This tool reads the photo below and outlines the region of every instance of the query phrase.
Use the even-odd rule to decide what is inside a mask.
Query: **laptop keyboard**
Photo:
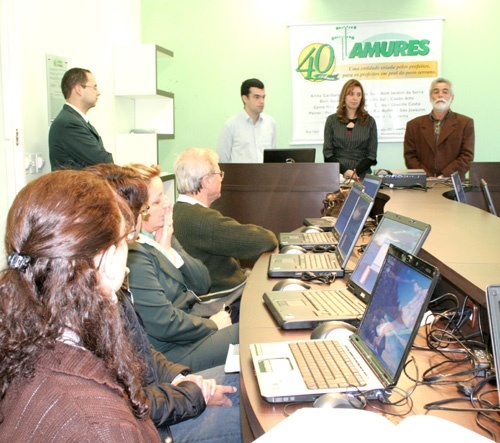
[[[328,243],[332,244],[336,243],[336,242],[331,233],[325,233],[316,232],[312,233],[303,233],[303,237],[304,243],[324,243],[328,244]]]
[[[332,254],[324,253],[317,254],[311,253],[313,254],[301,254],[297,255],[298,259],[298,269],[320,269],[318,270],[327,269],[339,269],[337,262]]]
[[[364,371],[355,363],[350,354],[349,350],[344,347],[341,343],[331,340],[315,340],[306,342],[297,342],[288,344],[296,360],[305,383],[308,389],[346,388],[350,386],[366,386]]]
[[[340,316],[345,313],[347,315],[357,314],[362,315],[365,310],[366,305],[356,298],[356,297],[345,294],[340,291],[328,290],[323,290],[321,291],[304,291],[303,294],[313,306],[318,316]]]

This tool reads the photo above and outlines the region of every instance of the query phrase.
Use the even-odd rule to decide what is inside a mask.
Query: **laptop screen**
[[[371,198],[375,199],[377,193],[381,185],[382,181],[382,177],[377,176],[369,174],[367,174],[364,178],[362,183],[365,188],[364,192],[370,196]]]
[[[486,296],[488,316],[491,339],[491,350],[495,367],[497,370],[497,378],[498,376],[498,368],[500,368],[500,285],[489,285],[486,290]],[[500,393],[499,398],[500,400]]]
[[[435,281],[433,267],[391,245],[390,251],[399,251],[397,255],[387,254],[370,301],[358,330],[358,334],[367,348],[376,356],[380,364],[385,368],[392,378],[397,378],[404,364],[420,322],[422,314],[427,307],[429,292]],[[427,268],[428,274],[422,271]]]
[[[355,294],[371,294],[376,280],[386,254],[390,244],[394,244],[405,251],[416,255],[419,251],[427,236],[431,229],[430,225],[393,213],[387,212],[382,218],[375,232],[361,257],[360,257],[347,285],[352,289]]]
[[[337,219],[335,223],[335,228],[340,236],[342,234],[351,216],[354,209],[355,205],[358,200],[360,195],[363,190],[363,186],[358,183],[354,183],[341,209]]]
[[[458,172],[454,172],[453,174],[452,172],[451,178],[455,192],[456,200],[462,203],[467,203],[465,193],[460,176]]]
[[[361,193],[360,197],[357,201],[353,210],[351,217],[344,230],[339,240],[338,247],[339,250],[346,263],[352,252],[366,220],[369,212],[373,204],[373,199],[372,199],[364,193]]]
[[[263,154],[263,159],[264,163],[301,163],[305,162],[310,163],[315,163],[315,148],[294,148],[290,149],[286,148],[280,149],[264,149]]]
[[[487,182],[483,179],[481,179],[481,188],[483,192],[489,212],[494,215],[497,215],[495,207],[491,196]]]

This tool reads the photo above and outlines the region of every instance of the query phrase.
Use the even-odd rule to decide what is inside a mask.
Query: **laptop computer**
[[[263,159],[264,163],[295,163],[304,162],[313,163],[315,162],[316,150],[315,148],[303,148],[287,149],[283,148],[281,149],[264,149],[263,154]]]
[[[352,323],[357,322],[363,315],[390,244],[394,244],[407,252],[416,255],[420,250],[431,229],[431,225],[391,212],[386,211],[364,252],[359,259],[354,270],[346,284],[346,288],[333,290],[305,290],[269,291],[263,294],[263,300],[280,327],[284,329],[311,329],[326,321],[335,320],[340,320]]]
[[[383,179],[381,176],[370,174],[366,174],[362,182],[362,183],[365,188],[365,193],[369,194],[374,200],[381,186],[382,180]]]
[[[486,298],[491,341],[491,349],[493,357],[494,367],[496,368],[497,380],[499,376],[498,373],[500,366],[500,284],[496,285],[488,285],[486,289]]]
[[[313,401],[322,394],[330,392],[364,391],[369,399],[386,394],[386,390],[396,384],[404,366],[424,313],[439,276],[438,269],[417,257],[391,245],[386,256],[369,304],[366,310],[358,330],[347,337],[336,339],[310,340],[251,344],[250,349],[253,363],[261,395],[266,400],[273,403],[303,401]],[[349,366],[353,366],[354,375],[350,375],[344,381],[336,369],[328,369],[325,378],[317,375],[317,369],[324,364],[318,360],[333,354],[333,362],[339,363],[341,359],[348,360],[343,367],[341,372],[346,373]]]
[[[490,213],[496,216],[497,215],[495,207],[491,196],[487,182],[483,179],[481,179],[480,184],[481,184],[481,188],[486,201],[487,206]]]
[[[459,174],[457,170],[455,172],[451,174],[451,178],[453,186],[455,193],[455,197],[457,201],[467,204],[467,201],[464,188]]]
[[[280,247],[291,245],[299,245],[307,249],[311,249],[315,245],[331,245],[337,243],[351,216],[356,203],[364,189],[360,183],[354,183],[346,198],[337,218],[331,217],[327,219],[322,219],[330,223],[330,219],[334,221],[326,230],[324,226],[319,226],[325,233],[310,232],[296,233],[292,232],[279,234],[279,241]]]
[[[291,277],[301,277],[304,272],[310,272],[317,276],[329,276],[334,275],[338,277],[342,277],[358,238],[362,231],[370,210],[373,205],[373,199],[362,192],[356,203],[352,214],[340,238],[337,246],[332,252],[318,253],[294,254],[271,254],[268,269],[268,277],[275,277],[284,278]]]
[[[366,174],[361,184],[364,188],[364,192],[375,200],[376,197],[381,185],[382,181],[382,177],[370,174]],[[304,226],[315,226],[320,228],[325,231],[329,231],[333,230],[337,221],[337,217],[309,217],[304,219]],[[339,214],[339,218],[342,211],[347,202],[347,198]],[[360,184],[357,182],[353,182],[353,187]]]

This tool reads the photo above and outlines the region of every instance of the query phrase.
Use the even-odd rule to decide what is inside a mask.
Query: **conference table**
[[[460,203],[444,196],[450,189],[449,184],[436,182],[428,191],[412,189],[385,189],[380,191],[390,196],[384,209],[431,224],[431,231],[419,254],[421,258],[438,267],[442,276],[434,294],[451,292],[461,299],[467,295],[480,307],[482,328],[488,330],[488,322],[486,312],[485,289],[487,285],[500,283],[500,218],[474,206]],[[270,252],[261,256],[254,266],[242,296],[240,315],[240,367],[242,416],[244,441],[249,442],[262,435],[281,421],[296,408],[312,406],[306,403],[291,405],[267,403],[260,395],[250,356],[249,346],[253,343],[305,339],[310,337],[311,330],[287,331],[280,329],[263,303],[262,296],[265,291],[270,290],[279,280],[266,277]],[[431,413],[463,425],[483,435],[488,435],[475,424],[474,413],[441,411],[426,411],[423,407],[427,402],[457,396],[455,385],[442,386],[419,386],[412,395],[413,407],[410,414],[420,414]],[[436,362],[437,354],[428,351],[414,349],[411,354],[416,360],[420,373]],[[413,383],[404,373],[397,386],[403,389],[410,389]],[[332,289],[345,287],[345,279],[338,279],[331,285]],[[356,257],[354,253],[349,268],[355,267]],[[396,422],[402,418],[388,415],[389,419]],[[314,288],[325,289],[325,285],[315,284]],[[417,337],[417,342],[426,342],[422,337]],[[312,218],[320,214],[310,214]]]

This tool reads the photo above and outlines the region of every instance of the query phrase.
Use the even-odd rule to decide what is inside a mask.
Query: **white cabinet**
[[[141,44],[115,47],[115,91],[117,111],[117,125],[119,133],[116,138],[115,163],[120,164],[134,162],[143,163],[149,165],[158,163],[158,148],[160,140],[173,139],[175,134],[174,121],[174,93],[168,90],[168,84],[159,84],[159,73],[166,71],[173,57],[173,52],[153,44]],[[168,79],[163,82],[168,83]]]

